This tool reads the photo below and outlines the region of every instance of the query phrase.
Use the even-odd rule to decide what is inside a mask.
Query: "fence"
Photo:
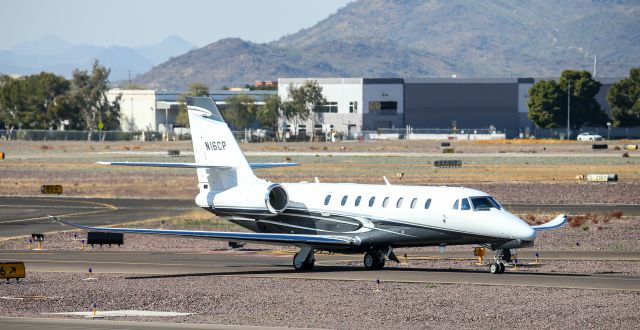
[[[44,141],[159,141],[163,140],[163,133],[159,132],[143,131],[134,132],[116,131],[80,131],[34,130],[0,130],[0,139],[9,140]],[[173,140],[181,140],[190,139],[190,135],[186,134],[172,134],[168,137]]]
[[[318,132],[313,139],[318,142],[346,140],[393,140],[406,139],[453,140],[474,140],[503,139],[507,137],[519,137],[518,133],[513,132],[509,134],[504,131],[496,131],[488,129],[410,129],[380,129],[373,131],[351,132],[350,134]],[[0,130],[0,140],[52,141],[134,141],[191,140],[189,129],[179,129],[165,136],[163,132],[143,131],[134,132],[116,131],[66,131],[44,130]],[[232,132],[237,141],[247,143],[276,141],[280,142],[289,141],[311,141],[310,131],[296,135],[289,133],[258,129],[248,129]],[[640,138],[640,127],[626,128],[609,128],[585,128],[571,132],[571,139],[575,139],[577,135],[583,132],[590,132],[598,134],[607,139],[635,139]],[[527,137],[523,133],[521,137],[550,138],[565,139],[566,129],[535,129]]]

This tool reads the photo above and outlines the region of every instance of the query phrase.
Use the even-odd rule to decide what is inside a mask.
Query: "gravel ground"
[[[0,315],[28,317],[53,312],[89,311],[92,303],[97,302],[98,311],[130,309],[197,313],[189,316],[166,318],[172,322],[235,324],[239,325],[369,329],[396,328],[504,328],[517,326],[527,328],[636,328],[640,322],[640,316],[637,312],[640,293],[603,290],[590,290],[443,284],[383,283],[380,292],[375,292],[373,283],[358,281],[335,281],[245,278],[209,276],[187,278],[138,278],[134,276],[101,274],[96,281],[83,281],[85,274],[53,273],[34,273],[20,285],[0,283],[1,296],[45,296],[58,298],[41,300],[0,300]],[[158,318],[132,318],[112,318],[118,320],[158,321]],[[61,316],[41,315],[48,318]]]
[[[475,184],[471,183],[465,184],[463,186],[480,190],[488,193],[503,203],[549,204],[640,204],[640,182],[624,182],[604,184],[576,182],[562,183],[542,183],[526,182],[524,183],[485,183]]]

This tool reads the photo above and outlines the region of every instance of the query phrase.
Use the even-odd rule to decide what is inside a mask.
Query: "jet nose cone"
[[[528,225],[525,224],[521,229],[519,233],[519,239],[526,241],[531,241],[535,240],[536,236],[536,231]]]

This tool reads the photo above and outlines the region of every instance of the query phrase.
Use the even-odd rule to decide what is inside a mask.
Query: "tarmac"
[[[237,276],[271,278],[304,279],[349,281],[374,281],[378,279],[386,282],[449,283],[503,286],[519,286],[640,291],[640,277],[602,273],[598,274],[538,273],[510,270],[500,275],[491,274],[487,270],[473,270],[426,268],[401,268],[377,270],[366,270],[361,266],[339,266],[338,263],[348,261],[361,261],[362,255],[318,254],[315,269],[310,272],[296,272],[291,265],[293,255],[250,250],[246,251],[219,250],[205,253],[161,252],[62,251],[2,251],[2,259],[23,261],[28,272],[62,272],[85,273],[92,267],[94,277],[99,277],[99,273],[126,274],[128,279],[180,277],[186,278],[204,276]],[[640,261],[640,252],[625,252],[575,251],[568,254],[564,252],[545,251],[542,255],[542,260],[619,260],[636,262]],[[471,257],[471,252],[434,253],[422,252],[411,255],[415,257]],[[520,259],[533,258],[522,251]]]

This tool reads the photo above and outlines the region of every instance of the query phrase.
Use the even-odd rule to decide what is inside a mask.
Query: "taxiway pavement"
[[[129,280],[145,278],[181,277],[214,276],[245,276],[249,277],[360,281],[410,282],[427,283],[447,283],[543,287],[640,291],[640,277],[609,274],[536,273],[510,270],[501,275],[490,274],[487,270],[460,270],[429,268],[391,268],[375,271],[366,271],[360,266],[338,266],[339,261],[360,261],[362,255],[316,255],[316,266],[312,272],[296,272],[291,268],[292,256],[288,254],[279,254],[251,251],[216,251],[205,253],[156,252],[63,251],[0,251],[1,259],[24,261],[27,271],[44,272],[87,272],[90,267],[97,278],[102,273],[127,274]],[[579,256],[609,260],[629,260],[634,263],[640,261],[640,252],[631,252],[621,253],[597,252],[572,252],[572,258]],[[563,252],[544,252],[544,258],[564,258]],[[420,252],[419,256],[426,257],[434,254]],[[448,256],[455,256],[463,252],[453,252]]]
[[[10,237],[29,235],[33,233],[45,233],[66,230],[70,229],[48,219],[47,215],[61,216],[65,219],[89,225],[110,225],[156,218],[174,216],[195,210],[197,207],[192,200],[160,199],[126,199],[104,198],[43,197],[9,197],[5,196],[0,198],[0,239]]]

